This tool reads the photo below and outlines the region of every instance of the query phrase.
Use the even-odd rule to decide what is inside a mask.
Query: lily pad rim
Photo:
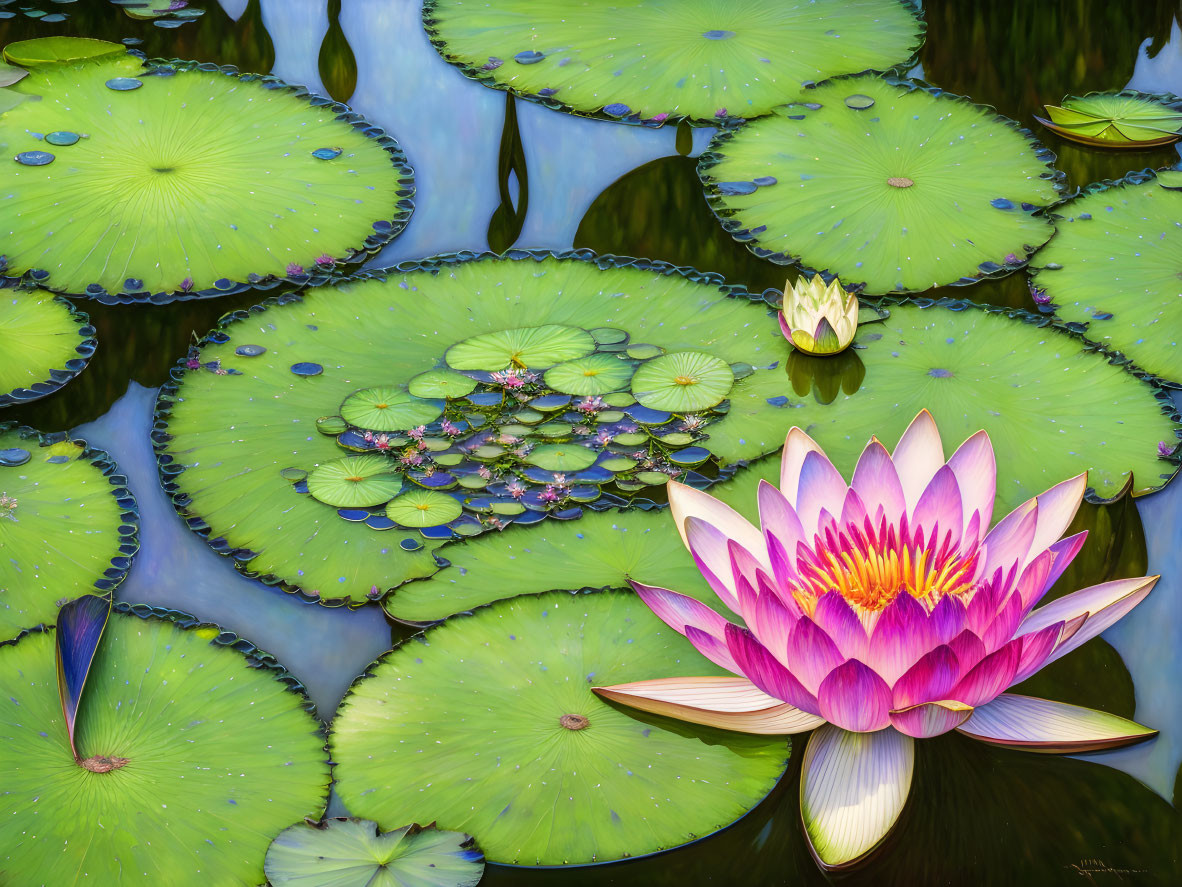
[[[429,632],[453,621],[470,618],[484,610],[514,601],[564,594],[573,599],[586,595],[631,594],[630,591],[610,586],[575,590],[556,589],[513,596],[490,602],[471,609],[457,612],[443,619],[426,625],[413,634],[398,641],[367,665],[350,683],[339,703],[327,731],[330,759],[337,761],[333,755],[333,724],[360,684],[375,677],[374,670],[397,652],[413,642],[430,646]],[[534,865],[497,862],[485,859],[486,866],[493,866],[505,870],[585,870],[659,856],[686,848],[727,831],[765,803],[783,781],[797,747],[795,736],[784,735],[785,744],[782,774],[763,796],[739,817],[721,828],[675,846],[637,855],[593,862],[550,865]],[[612,703],[600,700],[605,705],[615,707]],[[415,623],[400,623],[414,627]]]
[[[1032,131],[1017,121],[1002,114],[994,106],[975,101],[971,97],[954,93],[920,79],[885,74],[878,77],[889,85],[905,89],[909,92],[925,92],[937,99],[945,99],[967,105],[992,116],[993,121],[1009,128],[1029,144],[1035,156],[1053,174],[1046,179],[1058,195],[1055,200],[1030,212],[1033,217],[1042,218],[1048,222],[1048,239],[1032,247],[1025,245],[1025,257],[1017,263],[999,262],[1000,269],[988,273],[979,271],[974,277],[964,277],[941,286],[967,286],[988,279],[999,279],[1025,267],[1034,253],[1055,235],[1051,210],[1075,196],[1076,191],[1067,184],[1066,172],[1055,167],[1056,153],[1040,141]],[[698,158],[696,170],[707,202],[714,216],[724,229],[758,258],[778,265],[791,266],[810,276],[816,274],[841,277],[841,273],[806,265],[798,256],[766,249],[760,245],[758,238],[742,239],[737,236],[743,230],[729,221],[734,211],[725,205],[725,195],[719,191],[718,183],[709,172],[721,161],[720,148],[742,131],[742,126],[721,128]],[[929,287],[922,290],[895,290],[880,297],[870,293],[862,297],[881,299],[928,292]],[[810,88],[817,88],[845,80],[867,76],[863,73],[833,77],[815,84]],[[847,291],[862,295],[866,282],[848,282],[842,278],[842,284]]]
[[[310,104],[323,105],[335,114],[338,121],[348,124],[379,145],[387,154],[394,170],[400,179],[399,198],[389,219],[374,219],[371,224],[384,224],[384,230],[373,229],[360,247],[351,248],[348,255],[336,259],[331,270],[294,276],[265,275],[254,281],[231,281],[232,286],[225,289],[214,287],[202,290],[149,293],[108,292],[90,293],[85,286],[82,292],[70,293],[52,286],[52,276],[37,281],[33,276],[39,269],[29,269],[19,278],[49,291],[78,298],[92,299],[105,305],[140,304],[159,304],[240,294],[249,290],[267,290],[284,283],[297,289],[338,283],[344,276],[338,266],[360,265],[394,240],[408,224],[414,210],[414,171],[398,141],[384,129],[343,103],[332,100],[271,74],[240,72],[237,67],[175,58],[142,58],[142,54],[130,50],[129,55],[138,56],[145,66],[145,74],[164,67],[179,72],[219,73],[244,82],[260,82],[270,90],[281,90]]]
[[[607,114],[602,110],[590,111],[578,109],[552,96],[544,96],[520,90],[500,82],[487,71],[459,59],[447,50],[447,41],[440,36],[433,16],[438,0],[422,0],[422,23],[430,43],[440,57],[467,77],[485,86],[554,110],[589,119],[656,128],[684,123],[692,127],[721,127],[723,131],[742,124],[747,118],[737,116],[698,118],[687,115],[670,115],[662,120],[642,119],[637,113],[622,117]],[[903,75],[917,64],[926,40],[927,23],[923,7],[918,0],[897,0],[914,18],[918,28],[917,42],[908,58],[885,70],[877,72],[873,68],[858,72],[853,76],[874,73]]]
[[[51,378],[32,383],[44,387],[42,392],[27,388],[18,388],[0,394],[0,407],[30,403],[55,393],[83,372],[99,345],[95,328],[91,325],[89,315],[63,296],[51,293],[53,301],[65,306],[78,327],[78,332],[81,338],[74,350],[78,356],[69,361],[81,360],[83,364],[75,369],[60,367],[51,369]],[[0,292],[9,289],[15,292],[25,292],[31,295],[37,290],[24,287],[10,285],[11,279],[0,279]],[[17,392],[27,392],[26,396]]]

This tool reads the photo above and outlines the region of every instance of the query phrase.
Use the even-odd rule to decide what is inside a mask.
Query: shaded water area
[[[624,126],[562,114],[475,84],[440,59],[422,30],[418,3],[407,0],[228,0],[206,3],[204,17],[173,30],[118,16],[106,2],[82,0],[64,23],[45,24],[21,16],[0,22],[0,43],[51,33],[140,40],[147,56],[194,58],[274,74],[342,100],[397,137],[415,170],[416,211],[405,233],[368,262],[370,268],[457,250],[590,247],[598,252],[658,259],[720,273],[753,292],[782,287],[788,270],[758,259],[721,229],[704,200],[694,166],[712,131]],[[886,852],[870,867],[842,877],[850,884],[1070,884],[1082,880],[1174,885],[1181,878],[1182,818],[1173,805],[1182,755],[1182,488],[1176,483],[1136,504],[1084,505],[1076,525],[1093,530],[1072,587],[1148,572],[1163,575],[1155,593],[1111,631],[1035,676],[1022,690],[1135,718],[1162,730],[1158,739],[1126,749],[1071,759],[987,748],[954,734],[919,744],[914,794]],[[86,371],[53,397],[7,410],[4,416],[46,431],[70,429],[115,457],[140,503],[142,550],[117,599],[170,606],[220,624],[271,652],[306,684],[323,717],[333,711],[351,681],[381,652],[413,631],[387,619],[378,607],[322,608],[240,575],[181,522],[160,487],[149,435],[154,397],[178,358],[226,312],[253,305],[260,296],[247,294],[153,306],[82,305],[97,330],[99,348]],[[1066,93],[1125,87],[1182,93],[1182,10],[1176,2],[1145,0],[1121,4],[1089,0],[942,0],[924,3],[928,35],[915,75],[1033,127],[1031,115]],[[723,884],[823,884],[798,825],[799,742],[787,775],[768,799],[730,829],[681,849],[652,858],[561,872],[489,866],[483,883],[494,885]],[[1035,133],[1052,147],[1071,186],[1180,162],[1174,146],[1142,152],[1102,152]],[[929,293],[1005,306],[1030,307],[1025,274]],[[834,379],[811,380],[819,398]],[[329,812],[346,814],[336,799]]]

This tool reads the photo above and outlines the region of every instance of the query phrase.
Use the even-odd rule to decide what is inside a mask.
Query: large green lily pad
[[[266,654],[228,632],[173,612],[116,604],[87,679],[76,727],[79,755],[127,759],[110,772],[92,772],[74,763],[58,694],[53,635],[47,631],[30,632],[0,647],[0,775],[7,815],[0,820],[0,869],[13,887],[49,884],[162,885],[258,884],[263,881],[263,859],[272,837],[293,821],[320,814],[325,805],[329,775],[321,728],[300,685]]]
[[[89,318],[64,299],[45,292],[19,289],[0,289],[0,407],[38,399],[56,391],[85,368],[97,345],[94,328],[89,325]]]
[[[395,141],[343,106],[308,94],[277,79],[194,62],[146,62],[127,54],[85,62],[38,65],[9,91],[38,97],[6,112],[0,120],[0,177],[7,196],[0,213],[9,272],[26,273],[47,289],[115,301],[155,301],[217,295],[286,278],[300,284],[325,278],[337,262],[358,261],[390,240],[410,217],[411,173]]]
[[[1035,212],[1059,199],[1062,175],[1051,166],[1055,157],[1015,123],[968,100],[913,81],[863,76],[835,79],[807,92],[773,116],[720,132],[698,164],[709,202],[727,230],[760,257],[836,274],[845,286],[873,294],[920,291],[945,284],[966,284],[1012,272],[1054,233],[1050,220]]]
[[[335,718],[330,741],[340,797],[354,814],[383,822],[436,820],[439,827],[479,835],[480,846],[490,861],[524,865],[577,865],[643,855],[682,844],[730,825],[769,792],[783,772],[788,750],[786,739],[736,734],[635,715],[601,701],[590,691],[593,684],[722,671],[702,659],[685,640],[658,620],[633,593],[616,592],[576,595],[557,592],[516,598],[447,622],[385,654],[350,690]]]
[[[135,500],[108,455],[64,434],[43,435],[31,429],[0,423],[0,642],[15,637],[20,631],[44,623],[53,624],[60,603],[90,591],[108,592],[122,581],[138,548],[138,521]]]
[[[676,118],[710,126],[721,119],[757,117],[796,95],[801,85],[838,75],[905,66],[917,53],[925,29],[916,5],[898,0],[816,0],[795,5],[757,0],[592,0],[574,5],[556,0],[506,0],[476,6],[459,0],[427,0],[422,11],[427,31],[442,56],[477,81],[576,114],[657,125]]]
[[[1182,180],[1146,171],[1089,186],[1080,196],[1056,209],[1059,234],[1032,259],[1032,287],[1036,300],[1052,303],[1057,318],[1083,325],[1085,337],[1122,353],[1143,369],[1176,384],[1182,382],[1182,356],[1178,332],[1182,319]]]

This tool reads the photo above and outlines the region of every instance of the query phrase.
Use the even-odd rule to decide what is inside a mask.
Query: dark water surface
[[[440,61],[420,28],[417,0],[207,0],[205,17],[172,31],[129,19],[104,0],[78,0],[64,23],[44,24],[20,15],[0,23],[0,43],[54,33],[117,39],[136,36],[147,55],[200,59],[278,75],[348,102],[398,138],[416,171],[416,212],[407,230],[369,264],[374,267],[457,249],[582,246],[717,271],[755,291],[784,285],[785,270],[756,259],[721,230],[703,200],[693,165],[711,130],[653,130],[575,118],[483,88]],[[1025,690],[1110,711],[1161,729],[1155,741],[1079,760],[990,749],[953,734],[918,744],[916,781],[902,822],[869,866],[838,879],[851,884],[1182,884],[1182,820],[1172,805],[1182,757],[1182,487],[1176,484],[1134,506],[1085,506],[1077,523],[1094,531],[1078,568],[1063,579],[1079,586],[1121,576],[1161,573],[1164,577],[1148,600],[1112,630],[1039,674]],[[249,294],[159,307],[82,305],[98,330],[99,350],[84,373],[58,394],[3,414],[43,430],[73,429],[116,457],[140,503],[143,548],[118,597],[178,607],[247,637],[274,654],[307,684],[322,713],[331,714],[349,682],[407,629],[389,624],[376,606],[354,611],[318,607],[241,577],[178,520],[160,489],[148,437],[154,393],[178,357],[224,313],[260,300]],[[915,76],[988,105],[1034,128],[1030,114],[1067,93],[1126,87],[1182,93],[1182,8],[1169,0],[942,0],[924,4],[929,31]],[[531,871],[490,866],[483,883],[494,885],[776,885],[824,883],[799,832],[797,794],[801,742],[788,773],[769,798],[731,829],[678,851],[642,860],[577,870]],[[1173,147],[1139,153],[1095,151],[1035,132],[1055,150],[1072,186],[1180,161]],[[1031,308],[1023,274],[932,294]]]

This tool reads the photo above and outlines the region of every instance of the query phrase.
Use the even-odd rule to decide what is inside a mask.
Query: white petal
[[[958,728],[960,732],[987,743],[1036,752],[1079,753],[1117,747],[1151,738],[1159,732],[1111,714],[1069,704],[1014,694],[1003,694],[989,703],[976,709],[968,720]]]

